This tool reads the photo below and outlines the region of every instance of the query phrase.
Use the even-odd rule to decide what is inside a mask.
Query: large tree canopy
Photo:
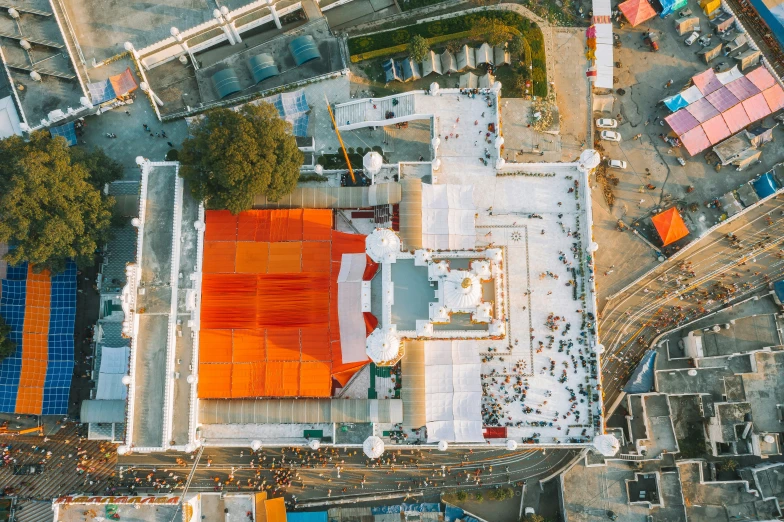
[[[15,352],[16,344],[10,338],[11,328],[1,316],[0,319],[0,361],[7,357],[11,356]]]
[[[290,124],[281,119],[275,107],[267,102],[256,105],[246,105],[238,111],[227,109],[217,109],[207,112],[204,118],[191,128],[191,137],[184,141],[179,156],[181,165],[180,174],[187,180],[195,198],[203,200],[208,207],[227,209],[236,214],[251,207],[255,196],[264,194],[271,200],[275,201],[292,192],[296,186],[303,157],[290,130]]]
[[[502,20],[497,18],[489,18],[483,17],[476,21],[471,29],[471,38],[475,40],[483,40],[491,46],[498,46],[511,40],[515,35],[519,35],[520,31],[516,28],[506,23]]]
[[[90,176],[90,169],[83,164],[73,161],[68,146],[63,138],[52,139],[47,131],[32,133],[28,142],[17,136],[0,141],[0,241],[14,246],[4,258],[12,265],[27,261],[40,269],[49,269],[55,272],[63,270],[68,259],[75,259],[80,266],[92,263],[97,246],[106,240],[110,223],[113,198],[104,196]]]

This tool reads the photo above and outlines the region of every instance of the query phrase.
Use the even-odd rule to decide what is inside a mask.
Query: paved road
[[[667,261],[628,290],[611,300],[602,312],[599,325],[600,337],[605,347],[602,365],[605,408],[609,414],[633,368],[658,334],[689,322],[724,307],[764,288],[784,274],[784,260],[780,251],[784,246],[784,199],[780,196],[763,204],[706,236],[680,257]],[[733,243],[726,237],[730,232],[740,240]]]
[[[544,477],[570,462],[579,452],[575,450],[523,450],[512,452],[501,450],[476,450],[471,453],[467,450],[457,449],[444,452],[414,449],[388,450],[380,460],[372,462],[363,455],[361,450],[322,449],[317,452],[303,450],[298,457],[290,450],[266,449],[254,455],[250,449],[230,448],[209,448],[204,451],[188,491],[211,491],[222,484],[225,491],[236,491],[238,483],[243,490],[265,487],[271,492],[275,491],[274,473],[284,474],[286,469],[291,471],[291,486],[285,490],[288,499],[295,494],[298,501],[325,499],[331,497],[361,496],[395,492],[433,492],[512,484]],[[146,492],[155,488],[155,481],[166,481],[166,485],[157,489],[164,492],[181,489],[194,462],[189,455],[168,454],[130,455],[120,458],[123,491],[134,480],[138,491]],[[230,484],[226,484],[231,474],[235,478]],[[308,457],[312,460],[303,465],[303,459]],[[182,458],[185,462],[176,463],[176,458]]]

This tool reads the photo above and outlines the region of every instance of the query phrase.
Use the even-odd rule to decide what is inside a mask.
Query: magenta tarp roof
[[[731,134],[725,122],[723,117],[719,115],[702,124],[702,127],[707,137],[711,144],[716,144]]]
[[[762,91],[772,86],[776,83],[774,79],[765,67],[758,67],[758,68],[746,74],[746,77],[756,86]]]
[[[731,91],[725,87],[723,87],[706,96],[705,99],[715,108],[720,112],[723,112],[736,105],[739,103],[738,98],[733,95]]]
[[[743,77],[726,84],[725,87],[731,91],[741,102],[760,92],[760,89],[755,86],[747,77]]]
[[[704,98],[693,103],[686,107],[686,110],[690,113],[701,123],[702,123],[718,115],[720,113]]]
[[[682,135],[680,138],[683,144],[691,156],[695,155],[711,146],[710,142],[701,126],[698,126]]]
[[[741,103],[742,104],[751,122],[753,122],[766,116],[771,113],[770,109],[765,99],[764,95],[760,93]]]
[[[692,77],[692,80],[699,90],[705,95],[709,94],[722,87],[721,83],[717,77],[713,69],[712,68]]]
[[[777,84],[763,91],[763,95],[772,113],[784,107],[784,89],[779,85]]]
[[[676,134],[680,135],[698,126],[700,122],[691,114],[684,109],[681,109],[666,117],[665,120]]]
[[[722,115],[727,126],[732,134],[733,134],[750,124],[751,122],[742,104],[738,104],[725,112]]]

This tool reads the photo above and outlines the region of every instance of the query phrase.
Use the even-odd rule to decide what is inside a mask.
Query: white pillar
[[[231,45],[235,45],[236,43],[233,34],[231,30],[227,25],[225,20],[222,14],[219,9],[215,9],[213,12],[214,17],[218,22],[225,35],[226,35],[228,40]]]
[[[146,82],[141,82],[140,85],[141,90],[151,96],[157,105],[162,106],[164,105],[163,101],[159,98],[149,86]]]
[[[226,6],[221,6],[220,11],[227,23],[234,36],[235,40],[239,43],[243,42],[240,35],[236,27],[229,10]]]
[[[275,24],[278,29],[282,29],[282,25],[279,18],[272,0],[267,0],[267,4],[273,17]]]
[[[178,43],[182,49],[184,53],[188,55],[193,66],[195,70],[199,70],[199,66],[197,61],[193,55],[187,43],[183,38],[179,30],[175,27],[171,27],[170,33],[175,39]]]

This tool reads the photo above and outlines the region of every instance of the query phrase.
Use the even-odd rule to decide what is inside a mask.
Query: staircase
[[[394,118],[398,118],[410,116],[416,113],[415,98],[417,94],[412,93],[387,97],[381,99],[352,102],[335,106],[335,117],[338,127],[360,124],[364,122],[381,122],[387,119],[386,116],[390,112],[394,114]],[[397,103],[395,106],[395,99]]]

